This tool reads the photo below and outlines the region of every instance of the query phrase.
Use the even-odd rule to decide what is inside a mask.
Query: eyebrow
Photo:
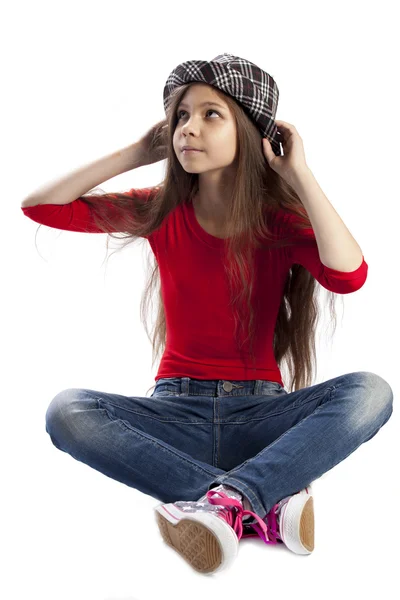
[[[220,104],[216,102],[213,102],[207,101],[200,104],[201,107],[206,106],[217,106],[223,109],[225,109],[225,107]],[[187,103],[181,102],[178,107],[178,108],[182,106],[183,107],[188,107]]]

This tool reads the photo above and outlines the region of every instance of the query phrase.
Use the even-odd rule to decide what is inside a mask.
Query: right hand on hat
[[[153,126],[148,131],[137,143],[141,165],[148,165],[167,158],[167,130],[168,126],[165,118],[164,120],[160,121]]]

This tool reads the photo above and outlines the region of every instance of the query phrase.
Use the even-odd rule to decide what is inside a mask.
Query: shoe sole
[[[280,524],[280,534],[285,545],[292,551],[298,554],[310,554],[314,549],[314,509],[313,496],[311,496],[304,490],[292,497],[283,508]]]
[[[162,537],[166,543],[176,551],[197,571],[201,573],[209,573],[219,571],[230,566],[238,554],[238,540],[236,534],[230,526],[219,517],[205,513],[200,513],[185,514],[184,519],[180,516],[182,512],[172,504],[161,504],[154,508],[157,523]]]

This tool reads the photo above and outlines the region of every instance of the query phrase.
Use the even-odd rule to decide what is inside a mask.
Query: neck
[[[222,225],[226,223],[227,215],[228,211],[226,202],[222,200],[214,200],[207,197],[202,197],[199,190],[193,197],[193,203],[196,209],[196,213],[205,220],[215,223],[216,225],[220,224]]]

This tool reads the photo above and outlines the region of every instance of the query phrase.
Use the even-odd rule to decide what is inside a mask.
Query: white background
[[[398,597],[399,476],[398,411],[398,168],[399,158],[398,29],[394,2],[272,2],[252,3],[170,2],[158,5],[152,2],[14,2],[1,9],[2,92],[1,99],[2,231],[1,238],[2,296],[2,426],[1,430],[3,571],[0,595],[8,600],[32,598],[59,600],[133,600],[219,597],[347,598]],[[243,541],[233,568],[211,576],[200,575],[162,541],[153,514],[155,499],[107,477],[55,448],[45,430],[45,412],[52,398],[64,388],[79,387],[144,397],[157,372],[158,362],[151,369],[151,345],[140,322],[139,305],[146,278],[144,258],[151,246],[135,244],[111,256],[106,267],[106,235],[89,235],[41,227],[23,215],[19,205],[35,188],[139,139],[154,124],[165,117],[162,91],[169,74],[180,62],[191,59],[209,60],[225,51],[249,59],[270,73],[278,83],[280,99],[276,118],[294,124],[302,137],[308,164],[325,193],[361,247],[369,268],[367,281],[359,291],[337,299],[338,325],[332,344],[325,332],[331,318],[328,309],[319,329],[317,383],[353,371],[373,371],[388,380],[394,392],[394,415],[375,437],[314,483],[317,546],[310,557],[299,556],[282,547],[267,546],[258,538]],[[105,192],[152,186],[164,178],[165,161],[122,174],[99,185]]]

